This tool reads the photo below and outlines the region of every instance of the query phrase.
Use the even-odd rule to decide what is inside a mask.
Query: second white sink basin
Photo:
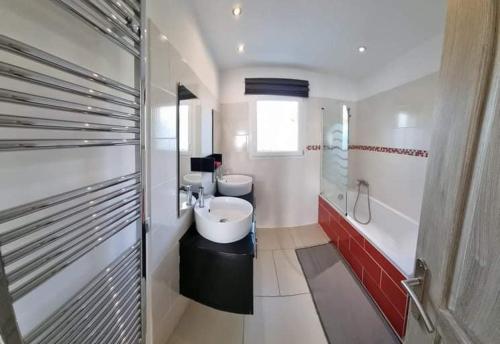
[[[252,189],[253,178],[249,176],[243,175],[226,175],[217,180],[218,189],[219,193],[225,196],[241,196],[246,195],[250,193]]]
[[[242,199],[231,197],[217,197],[206,200],[204,208],[200,208],[198,203],[195,208],[195,219],[197,230],[201,236],[211,241],[218,243],[230,243],[238,241],[242,239],[250,233],[253,213],[253,206],[248,202]]]
[[[192,191],[198,193],[199,191],[200,186],[203,186],[205,195],[213,195],[215,192],[215,183],[209,182],[207,181],[203,182],[201,173],[188,173],[182,177],[184,186],[185,185],[191,185],[192,187]]]

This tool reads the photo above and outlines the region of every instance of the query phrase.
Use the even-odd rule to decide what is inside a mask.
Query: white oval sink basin
[[[248,202],[242,199],[231,197],[218,197],[205,200],[205,208],[200,208],[198,203],[195,208],[195,219],[197,230],[201,236],[211,241],[218,243],[230,243],[238,241],[242,239],[250,233],[251,227],[253,211],[253,206]]]
[[[225,196],[242,196],[247,194],[251,192],[252,188],[253,178],[249,176],[243,175],[225,175],[217,181],[218,185],[218,189],[219,193]]]
[[[188,185],[192,185],[193,189],[196,188],[196,190],[202,185],[201,178],[202,177],[201,174],[194,173],[190,173],[183,176],[183,184]]]
[[[192,187],[192,191],[198,193],[199,191],[200,186],[204,185],[204,191],[205,195],[213,195],[215,192],[215,183],[207,182],[203,183],[202,180],[202,174],[200,173],[190,173],[183,176],[183,184],[186,185],[191,185]]]

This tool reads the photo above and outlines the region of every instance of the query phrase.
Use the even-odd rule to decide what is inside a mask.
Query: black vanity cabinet
[[[218,244],[204,238],[198,233],[194,223],[180,241],[180,294],[205,305],[224,311],[242,314],[253,314],[253,264],[255,244],[254,230],[246,237],[240,241],[228,244]]]

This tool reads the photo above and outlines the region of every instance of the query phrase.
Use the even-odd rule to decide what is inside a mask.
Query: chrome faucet
[[[199,196],[198,200],[199,204],[199,208],[204,208],[204,187],[202,186],[200,186],[198,196]]]
[[[224,168],[222,164],[218,169],[218,179],[222,179],[224,175]]]
[[[185,191],[187,194],[187,205],[189,206],[193,205],[192,199],[193,197],[192,189],[192,185],[184,185],[180,187],[181,192],[182,191]]]

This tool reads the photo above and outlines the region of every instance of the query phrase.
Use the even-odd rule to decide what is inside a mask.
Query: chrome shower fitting
[[[353,216],[355,220],[361,224],[365,225],[370,223],[372,218],[371,212],[370,197],[369,188],[369,184],[367,181],[359,179],[360,180],[357,180],[358,191],[356,199],[353,210]],[[365,222],[360,221],[357,217],[356,212],[357,207],[361,191],[361,186],[365,186],[367,188],[367,192],[368,212],[368,220]]]

